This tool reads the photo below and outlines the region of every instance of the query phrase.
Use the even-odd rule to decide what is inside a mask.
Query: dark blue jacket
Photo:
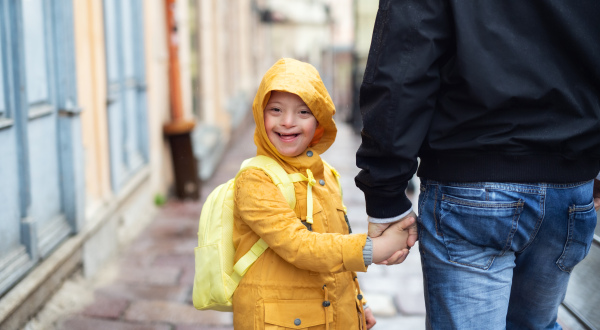
[[[600,0],[380,0],[366,69],[360,92],[360,106],[363,119],[362,143],[357,153],[357,165],[362,169],[355,182],[365,192],[368,214],[373,217],[384,218],[396,216],[409,209],[410,203],[404,194],[407,183],[417,169],[417,156],[420,160],[418,175],[423,178],[446,182],[494,181],[499,182],[576,182],[594,178],[600,169]]]

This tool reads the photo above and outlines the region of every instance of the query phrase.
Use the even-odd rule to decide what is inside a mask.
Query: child
[[[376,238],[367,238],[366,234],[350,234],[336,177],[323,163],[320,157],[334,142],[337,130],[333,118],[335,108],[315,68],[308,64],[291,59],[280,59],[264,76],[253,103],[253,112],[256,125],[254,141],[257,146],[257,155],[265,155],[277,161],[288,174],[299,173],[314,179],[312,188],[313,214],[307,214],[307,181],[294,183],[297,207],[291,209],[280,191],[263,171],[249,168],[239,176],[235,184],[234,230],[235,262],[260,238],[270,245],[243,277],[233,296],[234,325],[235,330],[252,329],[308,328],[313,329],[363,329],[372,327],[375,321],[369,308],[364,311],[355,271],[364,271],[371,262],[379,263],[406,254],[407,227],[412,223],[398,223]]]

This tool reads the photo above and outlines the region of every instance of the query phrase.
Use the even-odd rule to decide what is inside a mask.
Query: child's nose
[[[282,125],[288,127],[294,126],[295,124],[295,117],[293,113],[294,112],[285,112],[282,119]]]

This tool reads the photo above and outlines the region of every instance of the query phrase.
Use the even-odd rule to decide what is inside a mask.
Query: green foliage
[[[154,197],[154,204],[159,207],[163,206],[166,202],[167,200],[165,196],[159,193],[157,193]]]

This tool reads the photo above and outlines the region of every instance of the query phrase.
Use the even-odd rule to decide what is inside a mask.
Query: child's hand
[[[380,262],[376,264],[385,265],[392,265],[399,264],[405,261],[406,257],[407,258],[410,251],[408,248],[397,251],[389,258],[381,262]]]
[[[367,329],[371,329],[376,323],[376,320],[374,316],[370,307],[364,309],[366,325],[367,325]]]
[[[408,254],[407,241],[409,234],[408,228],[412,226],[414,222],[414,217],[403,221],[397,222],[389,226],[380,236],[371,238],[373,243],[373,262],[377,264],[394,264],[403,262]]]

